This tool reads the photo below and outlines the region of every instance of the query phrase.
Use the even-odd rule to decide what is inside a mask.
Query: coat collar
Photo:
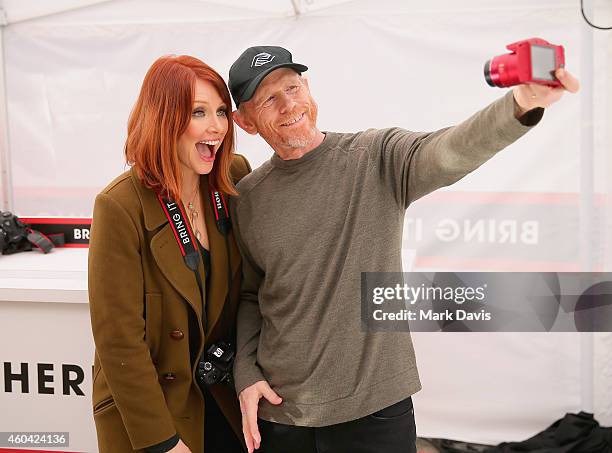
[[[162,227],[154,236],[151,241],[151,249],[159,268],[175,289],[184,297],[200,319],[202,315],[201,306],[201,297],[194,274],[185,264],[168,220],[154,191],[143,186],[133,167],[130,171],[143,209],[144,225],[147,230],[152,231]],[[213,329],[220,318],[228,291],[228,256],[224,237],[219,231],[216,224],[208,183],[208,176],[204,174],[201,178],[200,191],[201,199],[204,206],[205,222],[209,239],[209,243],[211,258],[211,271],[209,287],[205,288],[206,296],[206,307],[208,322],[207,336]],[[234,282],[241,259],[231,232],[228,238],[232,278]],[[203,283],[205,282],[203,266],[199,268]]]
[[[134,167],[129,170],[142,205],[143,211],[145,228],[150,231],[152,231],[168,221],[163,211],[154,191],[146,187],[139,178]]]

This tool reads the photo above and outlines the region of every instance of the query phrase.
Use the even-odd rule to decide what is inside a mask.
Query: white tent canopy
[[[73,21],[100,23],[114,21],[126,23],[159,19],[171,21],[187,19],[200,22],[204,17],[212,21],[265,17],[284,17],[315,12],[351,2],[348,0],[269,0],[258,2],[243,0],[211,1],[186,1],[176,2],[156,0],[146,2],[126,0],[77,0],[35,1],[5,0],[2,5],[6,24],[13,24],[42,18],[49,22],[62,23]]]
[[[612,178],[611,140],[612,96],[608,78],[612,70],[612,32],[597,32],[584,25],[577,0],[440,0],[430,1],[376,0],[230,0],[226,1],[96,0],[0,0],[2,71],[0,75],[0,204],[20,215],[90,216],[94,195],[125,168],[122,153],[127,118],[146,70],[158,55],[183,52],[202,58],[226,78],[230,65],[245,47],[258,44],[277,44],[290,48],[296,61],[307,65],[311,90],[319,105],[321,130],[353,131],[373,127],[401,126],[413,130],[432,130],[458,123],[504,93],[485,84],[481,68],[487,59],[505,52],[505,44],[535,35],[565,46],[567,68],[582,79],[583,91],[548,109],[540,125],[467,178],[408,209],[404,248],[416,250],[415,270],[611,270],[612,248],[610,241]],[[414,334],[424,390],[415,397],[419,434],[488,442],[526,438],[569,411],[593,410],[602,423],[612,425],[612,380],[599,370],[612,369],[611,334],[527,334],[465,335]],[[442,215],[476,221],[480,219],[514,221],[518,229],[527,221],[539,223],[537,244],[486,241],[476,244],[460,237],[445,241],[435,236],[435,226]],[[263,140],[238,132],[237,150],[257,166],[272,154]],[[477,203],[491,193],[504,195],[502,203]],[[414,237],[410,221],[417,219],[424,228],[423,237]]]

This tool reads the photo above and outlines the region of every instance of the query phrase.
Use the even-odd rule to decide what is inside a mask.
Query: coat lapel
[[[205,219],[206,226],[209,239],[211,259],[211,273],[207,297],[208,328],[207,335],[212,331],[221,315],[228,291],[228,279],[227,275],[228,267],[228,259],[225,238],[217,228],[216,219],[212,204],[212,197],[208,183],[208,175],[203,176],[205,184],[201,184],[201,195],[204,203]],[[240,266],[240,255],[234,240],[231,231],[228,238],[230,249],[232,278],[235,282],[235,276]],[[228,199],[225,196],[227,204]]]
[[[153,256],[158,266],[165,277],[171,284],[187,301],[193,308],[200,320],[202,315],[202,300],[194,273],[186,266],[173,232],[154,191],[143,186],[136,174],[134,168],[131,168],[132,178],[141,201],[146,229],[152,231],[164,225],[153,237],[150,243]]]
[[[158,266],[166,278],[172,285],[187,301],[193,308],[199,319],[202,317],[202,301],[194,272],[189,269],[185,263],[170,224],[167,222],[163,227],[151,240],[151,247],[153,255]]]

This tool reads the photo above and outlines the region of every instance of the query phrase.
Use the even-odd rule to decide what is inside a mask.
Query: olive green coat
[[[211,251],[211,274],[205,303],[209,326],[205,334],[202,324],[202,302],[195,275],[185,264],[171,227],[154,192],[142,185],[133,168],[114,180],[96,198],[92,223],[89,256],[89,298],[91,319],[95,348],[92,402],[100,453],[119,453],[137,451],[168,439],[177,433],[193,453],[203,452],[204,420],[204,402],[202,393],[194,380],[195,365],[191,361],[189,344],[190,330],[197,330],[198,357],[209,344],[226,338],[235,319],[241,279],[241,258],[231,232],[229,236],[232,276],[232,286],[228,302],[227,254],[225,240],[216,225],[206,175],[201,177],[201,195]],[[211,387],[212,394],[239,438],[243,440],[239,405],[234,388],[219,383]],[[232,175],[236,183],[251,170],[244,156],[236,155],[232,163]],[[203,265],[199,269],[204,283]]]

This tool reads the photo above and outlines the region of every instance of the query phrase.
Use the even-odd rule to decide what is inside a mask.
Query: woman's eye
[[[218,116],[227,116],[227,111],[228,110],[222,109],[217,112]]]
[[[294,93],[298,90],[299,86],[295,85],[291,86],[287,89],[288,94],[289,93]]]
[[[194,116],[199,117],[203,117],[205,114],[206,113],[202,110],[196,110],[191,114]]]

